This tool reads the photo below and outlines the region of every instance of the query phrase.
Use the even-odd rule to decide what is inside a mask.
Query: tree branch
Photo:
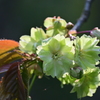
[[[89,19],[91,5],[94,0],[86,0],[85,4],[82,15],[80,17],[74,26],[71,30],[79,30],[79,29],[83,23],[87,21],[88,17]]]

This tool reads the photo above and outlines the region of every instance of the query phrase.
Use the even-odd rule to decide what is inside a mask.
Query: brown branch
[[[82,15],[80,17],[74,26],[71,30],[77,30],[78,31],[82,24],[87,21],[88,17],[89,19],[91,5],[94,0],[86,0],[85,4]]]

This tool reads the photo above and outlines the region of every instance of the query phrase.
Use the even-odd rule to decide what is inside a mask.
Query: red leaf
[[[9,67],[10,69],[11,64],[7,64],[1,67],[0,68],[0,73],[4,73],[4,72],[8,71]]]
[[[4,77],[1,82],[0,87],[0,100],[27,100],[27,93],[23,83],[22,78],[20,72],[19,66],[18,62],[16,62],[12,64],[9,69],[6,73]]]
[[[14,61],[22,58],[22,56],[16,52],[11,50],[15,50],[13,49],[18,48],[19,45],[18,42],[17,42],[13,40],[0,40],[0,60],[1,64],[0,62],[0,67],[6,64],[8,64]]]
[[[4,67],[2,66],[10,63],[14,61],[22,58],[22,56],[16,52],[14,51],[10,52],[8,52],[1,55],[0,58],[0,62],[3,62],[1,63],[0,63],[0,67]]]

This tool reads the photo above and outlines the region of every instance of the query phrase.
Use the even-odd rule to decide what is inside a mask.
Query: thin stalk
[[[34,75],[31,82],[29,86],[29,93],[31,90],[33,85],[37,75],[35,73]]]
[[[28,81],[28,89],[27,96],[28,94],[27,100],[29,100],[29,78]]]
[[[86,31],[81,31],[77,32],[77,34],[86,33],[90,33],[92,31],[90,30]]]

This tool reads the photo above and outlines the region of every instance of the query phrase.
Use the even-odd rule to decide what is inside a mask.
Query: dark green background
[[[30,31],[31,27],[43,27],[43,22],[46,17],[60,16],[66,20],[67,22],[71,22],[75,24],[75,23],[81,14],[82,13],[85,1],[86,0],[0,0],[0,38],[2,39],[6,38],[9,39],[13,39],[18,41],[21,35],[28,34],[30,34]],[[58,80],[50,78],[49,79],[44,77],[43,79],[37,79],[33,87],[31,94],[33,98],[33,100],[77,100],[76,95],[77,94],[70,94],[71,86],[69,85],[66,86],[62,89],[61,90],[60,83]],[[91,15],[86,23],[84,23],[80,30],[90,30],[94,28],[95,27],[99,27],[100,29],[100,0],[94,0],[91,10]],[[82,100],[100,100],[100,89],[99,87],[97,91],[92,98],[88,97],[80,99]]]

